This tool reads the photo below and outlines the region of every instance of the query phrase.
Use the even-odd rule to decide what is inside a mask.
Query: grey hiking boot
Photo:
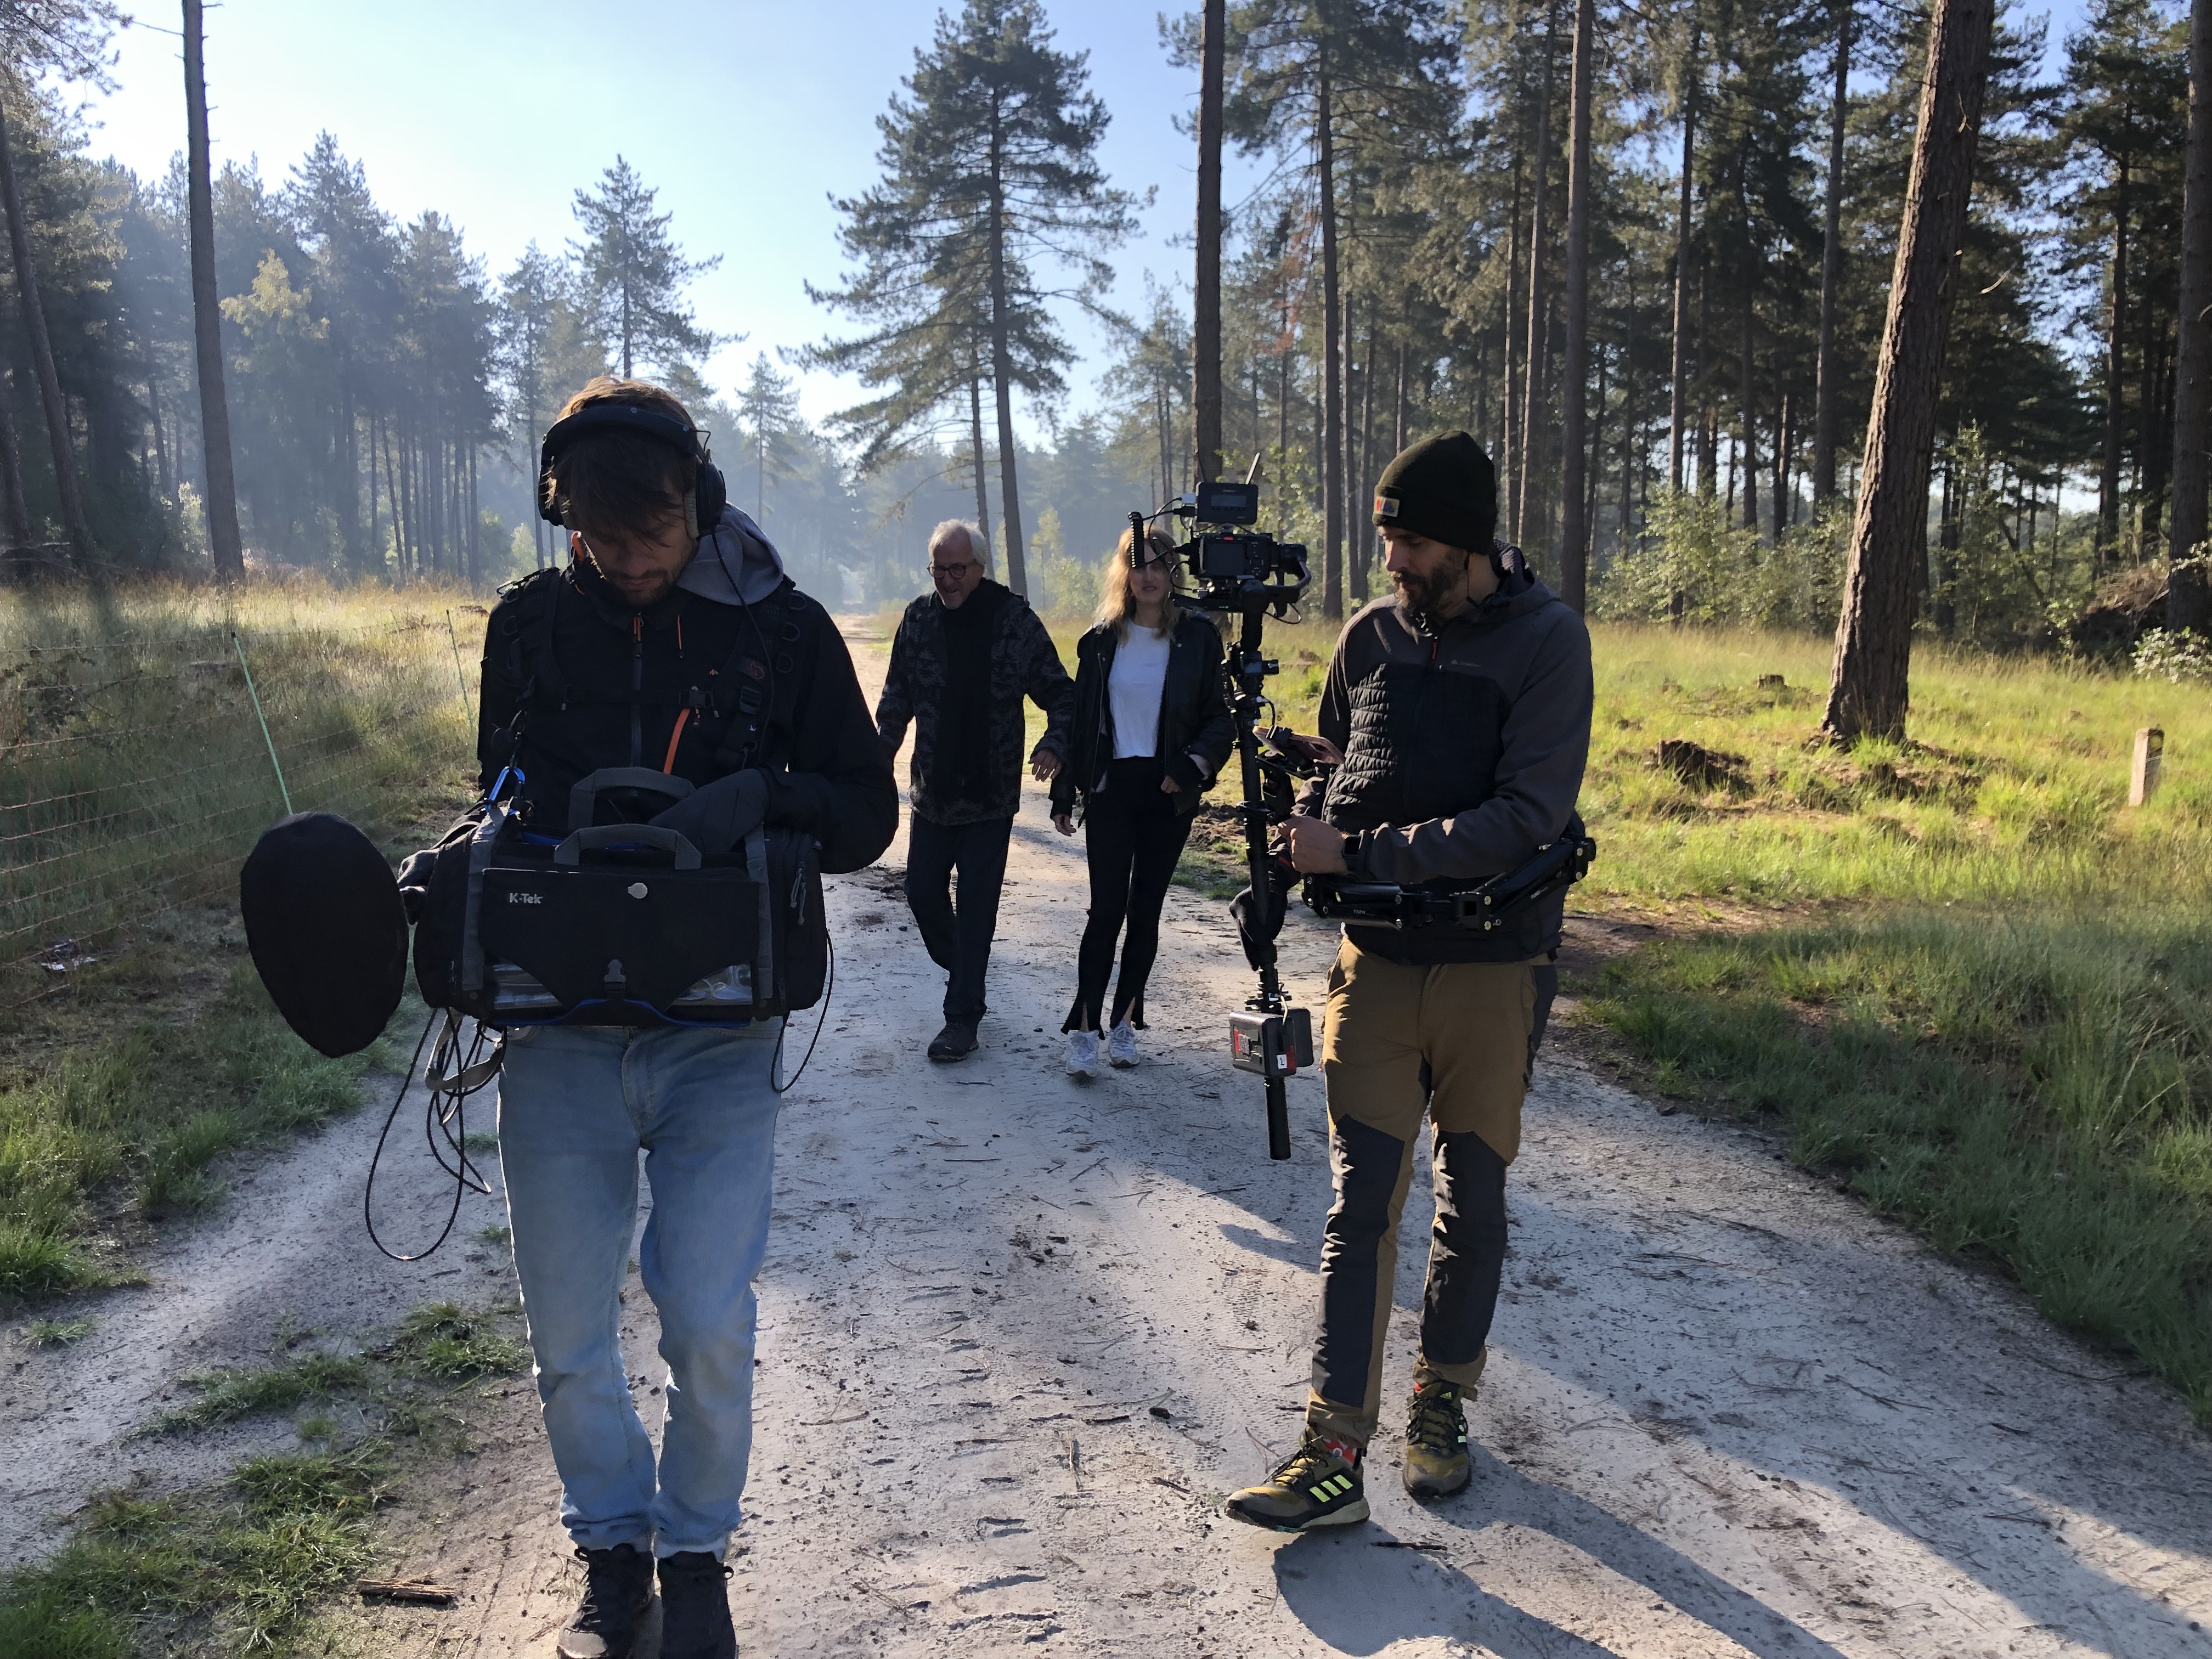
[[[577,1613],[560,1633],[556,1649],[561,1659],[629,1659],[640,1620],[653,1594],[653,1557],[626,1543],[606,1550],[575,1549],[574,1555],[586,1565],[586,1590]]]

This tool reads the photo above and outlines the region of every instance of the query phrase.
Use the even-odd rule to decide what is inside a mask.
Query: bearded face
[[[1392,538],[1392,556],[1387,562],[1397,599],[1408,611],[1434,615],[1445,601],[1466,597],[1465,577],[1474,554],[1470,551],[1424,538]]]

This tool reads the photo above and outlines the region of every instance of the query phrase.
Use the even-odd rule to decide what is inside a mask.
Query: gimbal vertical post
[[[1267,843],[1271,817],[1267,805],[1256,731],[1264,702],[1263,680],[1274,666],[1263,659],[1260,648],[1264,611],[1249,605],[1243,610],[1239,638],[1224,665],[1225,688],[1236,723],[1243,796],[1241,811],[1244,829],[1250,890],[1261,915],[1267,915],[1272,879],[1272,855]],[[1284,1161],[1291,1157],[1285,1078],[1271,1071],[1264,1078],[1269,1158]],[[1273,963],[1259,969],[1259,990],[1244,1006],[1251,1011],[1279,1017],[1286,1007],[1277,971]]]

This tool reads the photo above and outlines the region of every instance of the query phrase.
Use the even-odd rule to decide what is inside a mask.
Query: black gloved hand
[[[652,824],[677,830],[702,854],[726,854],[736,847],[763,822],[768,803],[767,775],[756,769],[732,774],[704,786],[650,819]]]

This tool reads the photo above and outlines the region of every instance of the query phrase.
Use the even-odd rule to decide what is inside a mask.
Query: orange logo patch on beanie
[[[1374,499],[1372,512],[1377,516],[1389,518],[1397,516],[1400,510],[1400,502],[1395,495],[1377,494]]]

